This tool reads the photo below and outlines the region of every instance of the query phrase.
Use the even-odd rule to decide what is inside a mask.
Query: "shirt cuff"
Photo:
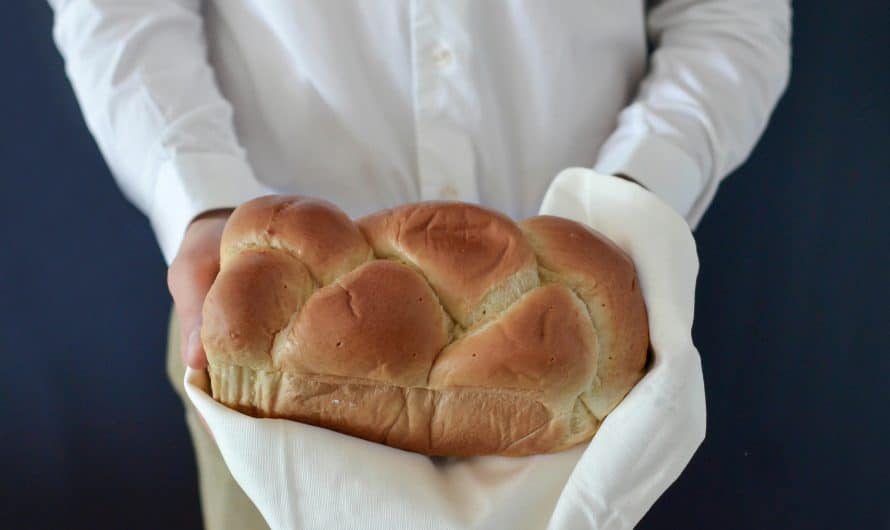
[[[157,176],[149,217],[165,260],[169,265],[177,254],[188,225],[197,215],[210,210],[224,208],[233,208],[248,200],[274,192],[258,182],[246,161],[236,156],[212,154],[189,154],[176,157],[163,163]]]
[[[611,175],[623,174],[637,181],[666,202],[677,212],[689,221],[690,212],[703,187],[702,175],[695,161],[681,149],[667,141],[653,135],[611,137],[602,148],[594,168],[597,172]]]

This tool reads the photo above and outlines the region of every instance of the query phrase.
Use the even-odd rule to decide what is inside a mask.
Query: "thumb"
[[[194,369],[204,369],[207,365],[206,353],[205,353],[201,339],[201,326],[200,321],[191,327],[192,328],[185,341],[185,346],[182,352],[183,360],[186,365]]]

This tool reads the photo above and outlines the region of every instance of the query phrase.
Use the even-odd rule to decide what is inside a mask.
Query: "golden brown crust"
[[[202,341],[212,362],[227,362],[255,368],[269,369],[271,365],[270,351],[275,335],[284,328],[293,314],[299,310],[314,290],[313,281],[305,267],[291,256],[281,251],[268,249],[254,249],[240,253],[238,258],[222,269],[210,289],[203,307]]]
[[[430,376],[429,386],[433,388],[472,387],[525,391],[553,402],[576,399],[592,381],[597,355],[596,335],[584,305],[563,285],[548,285],[532,291],[494,320],[450,345],[442,352]]]
[[[557,451],[591,438],[605,416],[642,375],[648,343],[647,316],[632,263],[615,245],[583,225],[555,217],[535,217],[517,224],[502,215],[475,205],[456,203],[418,203],[381,212],[354,223],[329,202],[297,197],[264,197],[239,207],[228,222],[221,247],[222,269],[205,303],[203,335],[214,397],[222,403],[255,416],[288,418],[420,453],[446,456],[523,455]]]
[[[587,405],[599,419],[604,418],[642,376],[649,344],[648,323],[644,301],[638,286],[633,262],[616,245],[594,230],[579,223],[553,216],[537,216],[521,222],[521,226],[536,252],[543,279],[550,282],[558,282],[570,288],[584,301],[595,326],[603,355],[599,357],[595,384],[584,398]]]
[[[243,247],[252,246],[280,248],[292,254],[306,266],[315,279],[323,286],[371,258],[371,250],[365,239],[348,216],[330,203],[319,199],[290,196],[266,196],[248,202],[235,210],[226,224],[221,245],[223,265]]]
[[[404,265],[393,262],[378,260],[363,265],[334,283],[318,291],[305,306],[288,336],[292,346],[280,355],[280,366],[287,371],[314,374],[327,374],[376,380],[402,386],[424,386],[434,357],[448,343],[450,323],[429,286],[416,272]]]
[[[358,221],[358,225],[373,247],[377,256],[402,260],[420,269],[439,297],[444,307],[461,326],[468,326],[481,317],[474,310],[485,302],[486,296],[517,278],[533,278],[536,274],[534,253],[515,223],[501,214],[471,204],[452,202],[428,202],[405,205],[369,216]],[[500,305],[506,307],[522,293],[517,289],[513,298]]]

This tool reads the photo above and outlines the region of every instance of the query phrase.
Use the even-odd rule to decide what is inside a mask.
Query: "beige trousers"
[[[223,459],[219,450],[199,419],[196,411],[185,393],[183,382],[185,369],[180,353],[180,339],[177,318],[171,313],[170,323],[168,329],[167,362],[167,370],[171,383],[183,402],[185,409],[186,422],[192,439],[197,463],[200,495],[204,526],[208,530],[264,530],[269,528],[262,516],[231,475]]]

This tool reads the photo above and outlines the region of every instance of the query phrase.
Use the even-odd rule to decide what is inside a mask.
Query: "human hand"
[[[211,286],[219,271],[220,263],[219,249],[224,226],[232,210],[226,209],[207,212],[195,218],[187,228],[180,250],[168,269],[167,281],[169,290],[173,298],[176,316],[179,321],[181,345],[180,352],[185,364],[194,369],[203,370],[208,365],[200,334],[203,302]]]

